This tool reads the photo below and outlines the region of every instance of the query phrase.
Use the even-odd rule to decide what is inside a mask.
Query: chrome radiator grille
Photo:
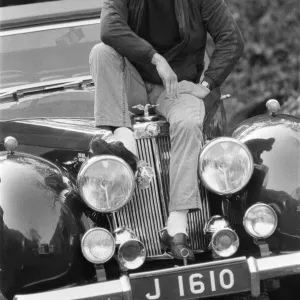
[[[164,228],[167,220],[168,213],[167,209],[169,200],[169,172],[170,150],[170,141],[168,136],[161,136],[156,138],[151,138],[137,139],[138,150],[140,159],[147,161],[156,171],[156,177],[149,189],[142,191],[137,188],[131,201],[116,214],[116,221],[118,226],[127,226],[133,229],[145,245],[147,250],[148,257],[153,257],[163,255],[160,245],[159,236],[159,231]],[[207,200],[203,189],[202,202],[203,206],[201,210],[189,214],[189,234],[192,244],[192,248],[197,251],[201,251],[207,246],[207,242],[203,234],[203,229],[205,222],[209,216],[209,210]]]

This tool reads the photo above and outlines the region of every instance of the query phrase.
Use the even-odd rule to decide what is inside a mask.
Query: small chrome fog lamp
[[[229,257],[236,253],[238,249],[239,245],[239,239],[237,234],[231,228],[229,221],[224,217],[219,215],[215,215],[210,218],[206,223],[204,229],[204,233],[210,237],[211,237],[210,247],[212,248],[214,254],[218,257]]]
[[[213,250],[218,256],[223,257],[229,257],[236,253],[238,249],[239,245],[239,240],[238,236],[232,229],[228,228],[225,228],[218,231],[213,234],[211,242],[211,246]]]
[[[91,262],[97,264],[105,263],[107,261],[112,257],[115,251],[115,242],[114,238],[111,233],[107,230],[103,228],[92,228],[85,233],[83,237],[81,242],[81,246],[82,252],[86,259]]]
[[[255,238],[266,238],[272,235],[276,229],[278,222],[278,218],[276,213],[274,209],[270,206],[266,204],[262,203],[258,203],[251,206],[246,212],[243,219],[243,223],[244,227],[248,234]]]
[[[230,226],[229,222],[226,218],[219,215],[215,215],[211,217],[210,217],[208,221],[206,223],[204,229],[204,233],[208,235],[212,235],[213,234],[219,230],[226,228],[230,228]]]
[[[136,239],[130,239],[121,244],[118,251],[118,259],[122,266],[123,265],[125,268],[130,269],[136,269],[140,267],[145,262],[146,256],[146,250],[144,245],[140,240]]]

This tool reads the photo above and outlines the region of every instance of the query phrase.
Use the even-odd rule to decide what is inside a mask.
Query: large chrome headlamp
[[[135,180],[133,172],[128,164],[123,160],[115,156],[105,155],[95,156],[84,163],[79,172],[77,180],[77,184],[82,198],[87,205],[94,210],[100,212],[107,213],[116,211],[122,207],[131,199],[135,186]]]
[[[207,188],[213,192],[221,195],[232,194],[242,189],[249,181],[252,175],[254,166],[252,156],[248,148],[241,142],[233,138],[222,137],[224,138],[220,138],[214,139],[203,148],[200,154],[199,161],[199,175],[202,182]]]
[[[86,259],[91,262],[97,264],[101,264],[106,262],[112,257],[115,252],[115,240],[112,234],[107,230],[103,228],[93,228],[86,232],[83,237],[81,242],[81,246],[82,252]]]
[[[258,203],[251,206],[246,212],[243,219],[243,223],[244,227],[248,234],[255,238],[266,238],[272,235],[276,229],[278,222],[278,218],[276,213],[274,209],[270,206],[266,204],[262,203]]]

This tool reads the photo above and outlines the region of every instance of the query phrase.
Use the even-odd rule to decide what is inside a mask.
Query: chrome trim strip
[[[153,150],[155,159],[156,173],[157,181],[158,183],[158,187],[161,199],[162,207],[162,211],[165,218],[167,218],[168,217],[168,213],[167,202],[164,195],[163,188],[162,172],[161,165],[161,161],[159,156],[160,152],[159,150],[158,143],[157,139],[153,139]]]
[[[123,299],[125,300],[129,300],[133,299],[132,291],[130,281],[128,276],[127,275],[123,275],[120,277],[120,281],[123,293]]]
[[[284,276],[296,274],[300,274],[300,252],[297,253],[282,255],[271,256],[257,259],[256,260],[260,276],[260,280],[268,279],[271,278]]]
[[[169,274],[178,273],[179,269],[183,271],[196,269],[208,266],[210,267],[219,266],[223,264],[233,263],[242,262],[246,262],[246,257],[242,256],[244,257],[239,257],[230,259],[226,259],[222,260],[209,262],[205,263],[200,263],[191,265],[176,267],[178,268],[171,268],[153,271],[140,273],[130,274],[130,278],[133,279],[147,277],[151,277],[161,275],[165,275]]]
[[[87,81],[92,80],[92,79],[91,75],[87,75],[85,76],[71,77],[62,79],[58,79],[34,83],[16,86],[9,87],[1,89],[0,90],[0,96],[1,98],[7,96],[12,93],[20,91],[19,93],[22,94],[22,92],[31,91],[36,91],[36,90],[41,92],[44,90],[49,90],[52,88],[50,87],[55,87],[59,85],[65,85],[66,87],[71,84],[78,84],[82,81]],[[71,85],[71,87],[73,87],[74,88],[75,87]]]
[[[258,297],[260,294],[260,277],[257,264],[256,259],[252,257],[249,257],[247,260],[251,278],[251,293],[253,297]]]
[[[62,289],[40,293],[23,295],[16,295],[13,300],[41,300],[39,299],[48,300],[59,299],[70,300],[79,299],[99,299],[100,297],[104,297],[100,299],[109,299],[109,297],[106,298],[105,296],[109,296],[114,299],[123,299],[123,288],[121,280],[115,280],[111,281],[103,282],[100,283],[90,284],[82,286]]]
[[[170,254],[166,252],[165,251],[162,255],[158,255],[149,257],[147,257],[146,261],[164,260],[170,259],[174,259],[174,257]]]
[[[275,278],[280,276],[300,274],[300,252],[297,253],[260,258],[256,259],[252,257],[240,257],[236,258],[197,264],[148,272],[132,274],[128,277],[125,273],[120,279],[116,280],[63,289],[41,293],[24,295],[16,295],[13,300],[47,300],[58,299],[71,300],[75,299],[82,300],[84,299],[99,298],[108,300],[112,298],[116,300],[121,299],[131,300],[133,299],[130,282],[131,279],[156,276],[162,274],[168,274],[177,273],[180,271],[191,270],[208,266],[213,267],[225,263],[247,262],[251,276],[250,288],[253,296],[259,296],[260,292],[260,280]]]
[[[0,31],[0,37],[10,36],[15,35],[27,33],[38,32],[50,30],[55,29],[60,29],[72,27],[83,26],[93,25],[96,24],[100,24],[100,18],[93,18],[95,19],[77,21],[67,22],[55,24],[48,25],[34,26],[25,28],[13,29],[2,31]]]

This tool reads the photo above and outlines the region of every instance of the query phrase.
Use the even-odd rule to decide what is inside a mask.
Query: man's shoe
[[[114,140],[108,143],[99,136],[96,136],[91,140],[90,145],[90,151],[91,151],[93,155],[113,155],[121,158],[129,164],[134,173],[137,171],[137,164],[139,160],[133,153],[126,148],[122,142],[118,141],[114,141]]]
[[[162,235],[161,239],[164,250],[170,250],[175,259],[180,259],[180,260],[184,259],[183,254],[185,257],[185,252],[188,252],[187,260],[194,261],[195,259],[194,254],[189,245],[188,244],[188,237],[186,234],[182,233],[178,233],[173,236],[173,237],[168,234],[167,230],[165,230]]]
[[[90,150],[93,155],[114,155],[121,158],[128,163],[132,170],[136,176],[136,182],[138,187],[143,190],[149,188],[152,181],[155,175],[153,168],[146,162],[138,159],[138,157],[126,148],[122,142],[118,141],[111,140],[110,142],[107,142],[99,136],[95,136],[90,143]]]

